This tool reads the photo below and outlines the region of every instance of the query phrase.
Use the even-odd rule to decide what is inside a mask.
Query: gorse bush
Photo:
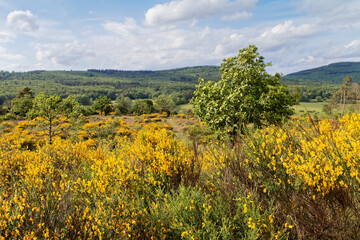
[[[205,124],[195,124],[186,128],[189,134],[187,143],[177,138],[171,127],[161,122],[130,126],[124,120],[111,118],[88,122],[79,127],[74,127],[65,120],[51,145],[44,138],[43,130],[38,128],[37,120],[4,122],[0,124],[0,238],[7,239],[355,239],[359,238],[359,183],[360,115],[348,115],[338,120],[324,120],[316,122],[310,118],[299,119],[295,118],[286,126],[251,130],[240,140],[228,142],[221,137],[211,138],[210,133],[198,130]]]

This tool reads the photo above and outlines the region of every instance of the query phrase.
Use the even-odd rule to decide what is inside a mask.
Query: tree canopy
[[[295,111],[290,107],[295,104],[296,100],[289,92],[288,87],[280,83],[280,74],[277,73],[273,76],[266,72],[266,67],[271,65],[270,63],[266,64],[263,57],[259,55],[257,46],[251,45],[248,47],[240,50],[238,55],[224,60],[219,70],[222,72],[221,80],[217,82],[210,81],[206,82],[200,77],[192,102],[194,105],[194,112],[201,120],[206,122],[210,128],[218,130],[225,129],[234,132],[238,130],[242,131],[247,124],[252,123],[258,128],[266,124],[277,124],[290,117]]]

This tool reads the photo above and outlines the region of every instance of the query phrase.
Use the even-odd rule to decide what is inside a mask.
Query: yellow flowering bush
[[[0,122],[0,239],[272,239],[353,238],[359,230],[360,217],[357,209],[359,198],[359,185],[360,115],[348,115],[336,120],[322,120],[317,122],[310,118],[294,118],[289,125],[281,127],[271,126],[261,130],[253,129],[237,142],[228,143],[223,136],[215,136],[204,128],[204,124],[188,125],[185,129],[188,133],[186,140],[181,140],[175,134],[171,125],[152,121],[131,126],[121,119],[111,118],[90,119],[80,127],[74,127],[65,119],[61,119],[60,134],[55,135],[51,145],[47,141],[46,132],[39,128],[37,120]],[[148,119],[157,119],[160,115],[142,116]]]

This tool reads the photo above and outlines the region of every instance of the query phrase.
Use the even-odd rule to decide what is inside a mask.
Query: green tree
[[[35,97],[33,104],[33,108],[28,112],[27,116],[30,118],[40,117],[39,120],[39,126],[43,128],[45,132],[47,132],[49,144],[52,144],[52,138],[56,135],[56,131],[60,128],[61,124],[57,120],[63,112],[62,101],[60,97],[56,95],[50,96],[43,93],[41,93]]]
[[[16,114],[21,116],[25,116],[30,109],[32,108],[33,102],[33,94],[30,88],[28,87],[26,87],[19,91],[19,92],[17,96],[11,102],[11,106],[12,112]]]
[[[154,109],[152,100],[148,99],[138,99],[134,101],[132,107],[132,111],[138,115],[147,114],[149,114],[153,112],[153,108]]]
[[[18,92],[17,98],[21,98],[26,96],[27,95],[31,96],[33,99],[33,94],[30,87],[24,87],[23,89]]]
[[[115,113],[119,115],[123,114],[127,114],[130,113],[132,106],[132,100],[128,97],[124,97],[122,98],[117,100],[116,104],[115,105]]]
[[[71,95],[61,101],[61,114],[66,117],[69,118],[70,122],[72,125],[72,127],[78,127],[78,126],[83,124],[85,120],[85,115],[88,115],[88,109],[82,105],[76,100],[76,96]]]
[[[156,99],[155,100],[155,109],[159,112],[161,113],[166,112],[167,116],[168,116],[175,111],[175,104],[171,98],[169,97],[163,96],[165,95],[161,95]]]
[[[96,98],[92,106],[92,109],[95,111],[99,112],[100,114],[104,113],[106,115],[112,111],[112,104],[111,99],[106,96],[101,96],[97,98]]]
[[[222,74],[220,82],[205,81],[200,77],[192,102],[194,106],[194,112],[201,120],[206,122],[211,129],[222,130],[227,129],[234,135],[240,130],[242,133],[247,124],[252,123],[257,127],[261,127],[265,124],[277,124],[290,117],[295,111],[290,107],[296,103],[296,99],[290,94],[287,86],[279,83],[280,78],[280,74],[277,73],[273,76],[267,73],[265,69],[271,63],[265,64],[264,57],[259,55],[257,47],[250,45],[249,47],[240,50],[238,55],[224,60],[220,68]]]

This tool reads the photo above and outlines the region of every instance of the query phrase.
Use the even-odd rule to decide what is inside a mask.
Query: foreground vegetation
[[[204,124],[180,115],[169,118],[165,115],[154,114],[138,117],[115,117],[87,118],[84,123],[76,126],[62,119],[61,133],[54,137],[52,146],[45,137],[47,133],[38,127],[39,118],[29,121],[5,121],[0,124],[0,236],[6,239],[218,239],[358,239],[360,230],[359,199],[360,178],[359,174],[360,126],[360,115],[347,115],[337,120],[324,120],[316,122],[309,118],[294,118],[284,127],[269,126],[261,130],[251,129],[231,147],[225,135],[213,135],[207,131]],[[172,126],[164,122],[172,122],[185,127],[175,131]]]
[[[304,112],[305,118],[291,117],[294,112],[292,106],[305,95],[296,87],[292,93],[280,81],[280,74],[270,75],[265,71],[267,65],[252,44],[235,56],[225,60],[221,66],[222,78],[218,82],[200,80],[195,92],[185,98],[184,92],[164,93],[169,88],[160,89],[160,85],[147,85],[153,91],[150,95],[132,96],[103,94],[91,100],[91,108],[78,96],[49,95],[42,93],[34,95],[30,87],[24,87],[10,103],[1,107],[0,130],[0,239],[358,239],[360,230],[359,198],[360,182],[359,170],[360,130],[360,114],[346,115],[348,105],[352,105],[352,112],[359,112],[360,89],[350,76],[343,79],[343,85],[331,94],[323,109],[324,113],[337,118],[319,120]],[[144,75],[156,77],[158,73],[148,71],[140,72],[127,72],[108,70],[89,70],[85,77],[97,78],[105,73],[119,77],[128,74],[136,78],[140,86]],[[187,114],[176,114],[176,105],[186,103],[191,95],[195,113],[203,122],[199,122],[188,108]],[[74,72],[76,79],[60,81],[80,85],[87,83],[80,72]],[[133,88],[107,78],[106,84],[127,91]],[[194,68],[178,70],[194,75]],[[12,76],[2,72],[0,77],[6,80]],[[145,94],[139,87],[137,93]],[[185,88],[189,85],[176,84]]]

